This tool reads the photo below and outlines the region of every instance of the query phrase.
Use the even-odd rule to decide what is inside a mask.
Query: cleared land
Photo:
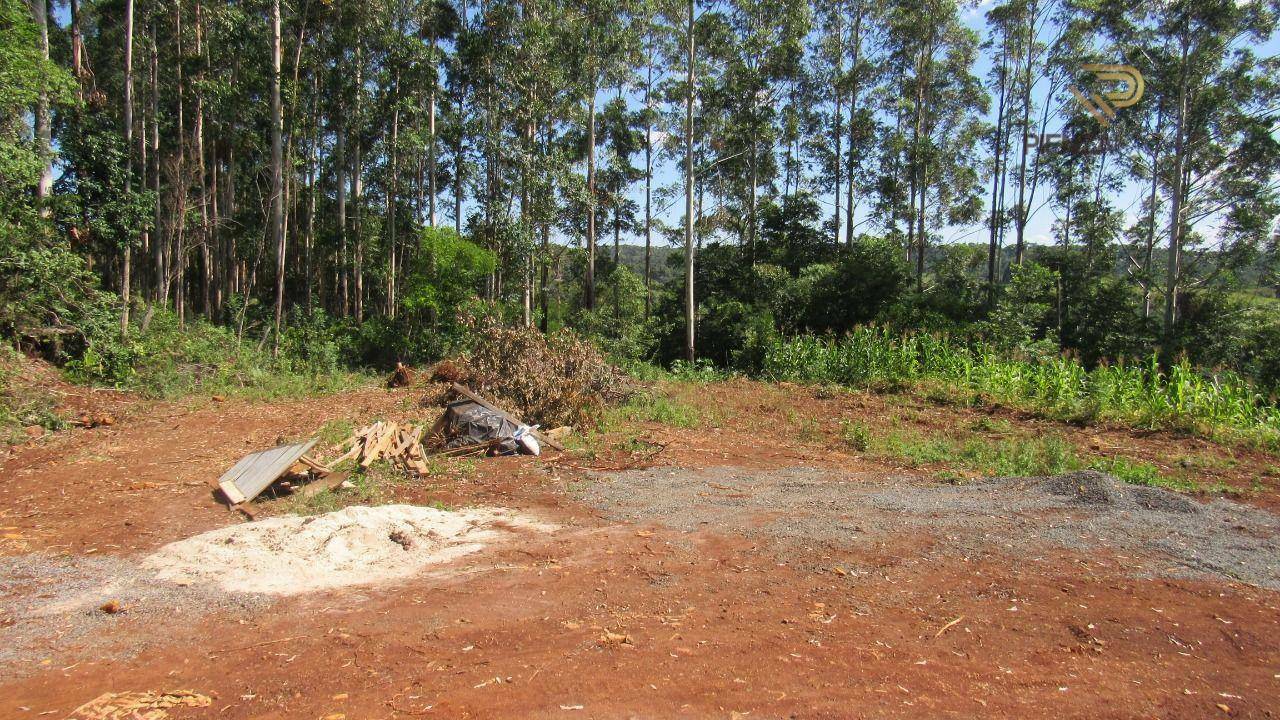
[[[0,672],[0,717],[62,716],[105,692],[191,690],[213,698],[209,707],[174,707],[172,717],[949,717],[1271,717],[1280,703],[1280,548],[1276,457],[1164,433],[1064,425],[997,407],[967,408],[915,398],[733,381],[665,385],[614,413],[607,430],[564,455],[448,462],[425,482],[374,473],[352,489],[305,504],[288,497],[265,502],[270,514],[323,511],[354,503],[502,509],[538,524],[486,532],[484,545],[405,578],[284,596],[229,590],[199,574],[160,579],[145,561],[167,545],[241,522],[216,502],[207,483],[245,452],[320,431],[335,438],[376,418],[422,421],[421,390],[367,390],[305,401],[133,404],[113,395],[114,426],[72,431],[17,449],[0,464]],[[1114,485],[1087,473],[1064,481],[991,470],[1121,463],[1151,485]],[[1202,488],[1208,492],[1175,493],[1163,487]]]

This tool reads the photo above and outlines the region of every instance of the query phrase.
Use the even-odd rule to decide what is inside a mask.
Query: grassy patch
[[[327,422],[317,431],[316,436],[319,440],[319,447],[327,447],[347,440],[354,434],[356,427],[350,419],[335,419]]]
[[[674,427],[690,429],[701,427],[703,423],[703,418],[697,409],[693,406],[653,392],[642,392],[633,396],[625,403],[606,412],[602,429],[618,427],[623,421],[638,422],[653,422]]]
[[[1096,469],[1113,475],[1124,482],[1183,491],[1203,491],[1208,490],[1185,477],[1174,477],[1164,474],[1156,465],[1119,456],[1097,459],[1081,456],[1070,442],[1057,435],[1016,436],[991,438],[969,431],[927,434],[913,429],[891,429],[881,432],[873,431],[863,424],[846,422],[842,428],[842,440],[854,449],[872,456],[900,461],[912,466],[940,466],[939,479],[954,481],[963,473],[987,476],[1031,476],[1050,475],[1084,469]],[[1007,433],[1013,429],[999,421],[990,426],[980,420],[971,426],[974,431]]]
[[[367,468],[358,468],[349,475],[347,482],[352,486],[323,491],[309,498],[298,494],[289,497],[286,505],[287,511],[295,514],[308,515],[329,512],[353,505],[378,505],[388,503],[396,486],[402,484],[408,480],[401,470],[379,463]]]
[[[797,437],[801,442],[810,443],[823,441],[825,437],[820,424],[817,420],[811,417],[803,417],[800,421],[800,425],[797,432]]]
[[[18,352],[7,346],[0,346],[0,444],[15,444],[28,440],[25,428],[35,426],[51,431],[65,428],[65,421],[55,413],[59,398],[37,381],[33,381],[28,370],[24,366],[24,360]]]
[[[870,430],[862,422],[854,422],[842,421],[841,438],[847,445],[856,451],[861,452],[868,452],[872,445],[872,435]]]
[[[1185,478],[1175,478],[1162,474],[1157,467],[1149,463],[1117,456],[1109,458],[1096,460],[1090,464],[1090,468],[1108,473],[1127,483],[1190,492],[1204,489],[1200,485]]]
[[[169,310],[156,310],[144,331],[139,323],[127,339],[93,344],[79,357],[68,362],[64,370],[70,380],[131,390],[151,398],[174,398],[198,393],[270,399],[325,394],[371,384],[378,380],[371,375],[342,369],[337,340],[310,338],[305,323],[286,334],[278,356],[264,339],[237,335],[235,330],[197,319],[180,325],[177,316]]]

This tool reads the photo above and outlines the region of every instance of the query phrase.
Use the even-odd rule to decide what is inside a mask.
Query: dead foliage
[[[388,388],[408,387],[414,384],[416,378],[416,374],[413,369],[397,361],[396,368],[386,382]]]
[[[474,329],[475,345],[452,364],[463,376],[455,380],[518,415],[527,423],[550,427],[570,425],[580,428],[590,427],[598,422],[607,403],[620,399],[626,392],[622,374],[607,362],[593,344],[567,329],[546,335],[533,328],[504,326],[494,321],[487,321]],[[442,362],[436,369],[436,379],[440,378]]]
[[[446,359],[441,361],[432,367],[430,371],[430,378],[433,382],[442,383],[455,383],[464,382],[467,378],[467,374],[466,370],[450,360]]]

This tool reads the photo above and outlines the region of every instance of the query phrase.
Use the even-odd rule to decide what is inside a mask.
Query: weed
[[[348,419],[335,419],[327,422],[317,431],[316,436],[319,440],[318,445],[322,447],[328,447],[342,442],[350,438],[355,432],[354,423]]]
[[[652,392],[643,392],[633,396],[625,403],[606,412],[602,429],[618,426],[622,421],[641,422],[653,422],[680,428],[696,428],[702,425],[703,419],[695,407]]]
[[[802,419],[800,427],[797,434],[800,441],[808,443],[817,442],[823,440],[823,435],[820,424],[813,418],[807,417]]]
[[[859,422],[854,422],[842,421],[841,436],[842,440],[852,448],[859,452],[867,452],[871,446],[871,433],[865,425]]]
[[[704,359],[691,363],[681,360],[677,360],[672,364],[671,373],[674,378],[678,380],[704,384],[728,379],[733,376],[730,372],[716,368],[714,364]]]
[[[1194,482],[1165,475],[1154,465],[1117,456],[1090,462],[1078,455],[1074,446],[1062,437],[1054,435],[989,439],[980,435],[962,433],[956,434],[929,435],[913,430],[893,430],[875,436],[861,423],[845,423],[842,427],[842,439],[854,448],[872,455],[905,461],[912,466],[943,465],[940,477],[953,477],[961,470],[986,476],[1031,476],[1052,475],[1087,468],[1108,472],[1124,482],[1187,491],[1200,489]],[[974,425],[984,425],[980,419]]]

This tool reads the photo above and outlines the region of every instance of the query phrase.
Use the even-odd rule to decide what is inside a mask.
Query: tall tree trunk
[[[1171,353],[1174,327],[1178,319],[1178,292],[1181,279],[1181,255],[1184,224],[1184,177],[1186,160],[1185,155],[1187,129],[1186,116],[1188,106],[1189,84],[1187,64],[1190,48],[1190,38],[1184,29],[1181,40],[1181,57],[1175,123],[1175,142],[1171,173],[1169,240],[1167,255],[1166,291],[1163,325],[1163,334],[1166,345],[1166,353]]]
[[[156,290],[156,305],[167,305],[170,285],[169,260],[169,233],[165,232],[163,221],[163,198],[161,194],[161,167],[159,121],[159,61],[157,31],[158,25],[153,14],[150,25],[149,72],[150,95],[148,105],[152,164],[151,173],[151,189],[154,199],[154,212],[152,224],[155,235],[152,239],[154,258]]]
[[[695,336],[696,314],[694,284],[694,163],[693,116],[695,92],[695,0],[687,0],[687,37],[685,125],[684,129],[685,159],[685,226],[684,230],[685,250],[685,359],[692,364],[695,358]]]
[[[389,155],[391,175],[387,198],[388,249],[386,291],[386,312],[389,318],[394,319],[396,315],[397,271],[397,239],[396,216],[399,188],[398,137],[400,114],[398,89],[393,94],[394,108],[392,114],[392,122]],[[398,69],[395,74],[394,88],[399,88],[399,74]]]
[[[540,308],[541,312],[540,329],[544,334],[549,332],[550,319],[549,294],[548,288],[549,278],[550,249],[549,236],[549,221],[547,217],[552,201],[554,190],[552,178],[547,178],[544,186],[542,211],[540,215],[541,235],[540,280]],[[551,151],[550,126],[550,120],[545,114],[542,120],[542,152],[544,157],[549,156]]]
[[[313,278],[313,259],[317,197],[317,167],[319,160],[320,127],[319,116],[319,74],[313,74],[312,90],[311,139],[308,151],[307,172],[308,198],[305,238],[305,271],[306,307],[309,314],[313,311],[313,286],[322,278]]]
[[[186,310],[185,278],[186,274],[186,231],[187,171],[186,167],[187,149],[185,129],[185,83],[182,62],[174,62],[176,85],[176,129],[177,145],[174,196],[175,206],[173,218],[174,238],[173,260],[175,311],[179,329],[185,328]],[[184,57],[182,41],[182,3],[174,3],[175,46],[178,59]]]
[[[437,109],[437,82],[433,78],[429,99],[428,122],[429,137],[428,146],[428,192],[429,224],[433,229],[437,224],[436,207],[437,185],[436,115]],[[432,58],[433,66],[438,65],[436,58],[438,51],[437,41],[433,30],[432,43]]]
[[[205,107],[204,102],[204,81],[206,64],[202,63],[196,77],[196,102],[194,131],[197,179],[197,186],[199,193],[200,223],[199,245],[201,256],[201,311],[207,318],[211,316],[211,297],[212,273],[209,241],[210,231],[209,194],[207,182],[204,134]],[[197,1],[195,7],[195,27],[196,57],[205,61],[204,51],[203,24],[204,20],[202,3]]]
[[[1142,283],[1143,299],[1143,319],[1150,319],[1152,311],[1152,266],[1157,228],[1159,173],[1158,169],[1160,160],[1159,149],[1161,145],[1162,128],[1164,115],[1162,110],[1157,113],[1156,129],[1152,141],[1152,148],[1150,159],[1151,184],[1148,199],[1148,218],[1142,267],[1143,275]]]
[[[281,98],[281,67],[282,63],[281,14],[280,0],[272,0],[272,63],[271,96],[271,179],[272,185],[271,222],[276,255],[275,308],[274,321],[274,353],[278,355],[283,311],[286,252],[286,239],[284,231],[283,204],[283,118]]]
[[[1022,106],[1022,140],[1021,157],[1018,175],[1018,210],[1016,219],[1015,256],[1014,261],[1018,266],[1023,263],[1025,252],[1025,231],[1029,218],[1029,200],[1026,196],[1028,150],[1028,140],[1031,129],[1029,122],[1032,102],[1033,69],[1035,54],[1035,23],[1038,4],[1037,0],[1030,0],[1027,10],[1028,15],[1025,41],[1025,60],[1021,102]]]
[[[360,324],[364,319],[364,305],[363,258],[364,242],[362,220],[364,203],[362,174],[363,164],[363,144],[361,138],[356,138],[354,163],[351,180],[352,186],[351,196],[354,207],[353,227],[354,239],[353,275],[354,279],[354,305],[356,321]]]
[[[646,71],[646,79],[644,101],[645,115],[645,239],[644,283],[645,291],[645,318],[650,317],[652,307],[651,272],[652,250],[652,189],[653,169],[652,146],[652,112],[653,64],[653,41],[652,18],[650,18],[650,25]]]
[[[36,196],[40,206],[39,212],[42,217],[50,217],[50,209],[46,203],[51,194],[53,181],[50,98],[44,83],[42,83],[38,93],[34,117],[34,137],[41,165],[36,191]],[[47,63],[50,58],[50,51],[47,14],[47,0],[28,0],[34,21],[37,26],[39,50],[42,59]]]
[[[336,180],[337,229],[338,233],[340,258],[340,299],[342,317],[348,317],[351,311],[350,298],[350,273],[346,215],[347,211],[346,168],[347,160],[345,156],[346,126],[340,123],[335,132],[335,142],[334,161]],[[344,109],[340,103],[338,110],[341,117]]]
[[[837,50],[833,81],[834,115],[832,130],[834,145],[834,160],[833,223],[834,229],[833,241],[837,246],[840,242],[841,206],[840,201],[843,163],[841,142],[842,134],[842,102],[841,89],[843,70],[843,50]],[[838,39],[842,34],[842,28],[840,22],[841,15],[837,14],[837,23],[836,34]]]
[[[84,102],[84,52],[83,35],[80,20],[80,0],[70,0],[69,5],[70,12],[71,52],[72,71],[76,82],[76,89],[78,101]]]
[[[862,0],[857,0],[853,13],[850,42],[851,62],[850,68],[851,80],[849,96],[848,160],[847,164],[845,209],[846,215],[846,246],[852,247],[854,238],[855,194],[855,169],[858,161],[855,155],[855,145],[857,138],[857,127],[856,116],[858,105],[860,88],[859,65],[861,60],[862,30],[864,7]]]
[[[125,0],[125,40],[124,101],[123,116],[126,153],[126,167],[124,192],[127,202],[131,197],[133,162],[133,47],[134,21],[134,0]],[[120,298],[121,302],[120,333],[122,337],[128,334],[129,324],[131,284],[131,238],[132,228],[125,228],[125,243],[121,251],[121,277]],[[44,0],[34,0],[43,7]]]
[[[588,311],[595,308],[596,222],[596,95],[597,91],[594,66],[591,71],[593,75],[588,101],[587,166],[587,224],[586,239],[587,261],[584,284],[584,306]]]
[[[993,147],[993,171],[989,223],[988,267],[987,271],[988,289],[988,307],[994,307],[996,300],[998,261],[998,243],[999,229],[1002,224],[1002,199],[1000,195],[1001,181],[1004,174],[1002,162],[1005,146],[1004,131],[1006,122],[1005,118],[1006,90],[1008,58],[1007,45],[1002,49],[1000,68],[998,77],[999,93],[997,106],[996,129]]]

